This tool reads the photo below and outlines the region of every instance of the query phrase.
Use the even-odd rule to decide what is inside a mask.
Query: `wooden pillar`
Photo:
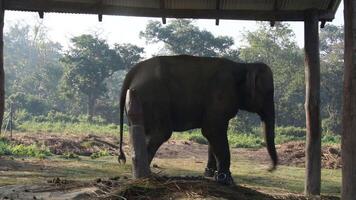
[[[318,14],[316,10],[310,10],[306,12],[305,19],[305,71],[306,93],[305,105],[306,119],[306,130],[307,134],[306,141],[306,166],[305,189],[305,193],[307,196],[312,195],[320,195],[321,177],[321,140],[320,103],[320,66],[319,39]]]
[[[3,60],[4,60],[3,49],[3,36],[4,18],[4,9],[3,4],[4,4],[3,0],[0,0],[0,132],[1,134],[1,130],[4,112],[5,104],[5,78]]]
[[[342,171],[342,186],[341,199],[346,200],[354,200],[356,197],[356,12],[356,0],[344,0],[345,42],[345,50],[344,57],[345,61],[344,78],[344,87],[343,110],[343,123],[342,146],[342,160],[343,164]]]
[[[128,90],[126,96],[126,110],[130,126],[129,131],[131,147],[132,157],[132,173],[134,179],[146,177],[150,175],[150,169],[148,161],[147,149],[146,144],[146,139],[144,131],[143,114],[142,107],[140,102],[137,96],[133,90]]]

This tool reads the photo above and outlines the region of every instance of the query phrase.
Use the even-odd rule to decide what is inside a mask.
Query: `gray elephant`
[[[261,117],[268,152],[272,161],[272,169],[275,169],[278,160],[274,141],[275,133],[274,129],[275,123],[274,94],[273,78],[271,70],[267,65],[260,63],[238,63],[222,58],[198,57],[183,55],[179,56],[161,56],[152,58],[139,63],[128,72],[123,83],[120,102],[120,153],[119,160],[126,160],[122,150],[123,116],[127,89],[135,90],[142,105],[149,163],[150,163],[159,147],[171,137],[173,131],[185,131],[191,129],[201,128],[203,134],[209,141],[207,166],[205,170],[205,176],[214,177],[216,181],[223,184],[232,184],[233,180],[230,171],[230,156],[227,132],[229,120],[236,116],[239,109],[256,113]]]

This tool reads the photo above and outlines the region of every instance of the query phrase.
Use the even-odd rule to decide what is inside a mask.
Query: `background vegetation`
[[[46,33],[46,28],[41,24],[32,25],[17,23],[6,30],[4,46],[6,83],[7,114],[11,104],[14,115],[14,127],[19,130],[26,131],[35,131],[42,130],[50,132],[71,131],[77,131],[81,129],[96,130],[100,132],[116,133],[119,119],[119,111],[118,102],[122,81],[127,71],[136,63],[144,59],[144,48],[131,44],[115,44],[111,45],[99,35],[92,35],[84,34],[70,39],[71,45],[68,49],[64,49],[61,44],[51,41]],[[175,20],[165,25],[157,21],[150,21],[139,36],[145,39],[147,43],[164,43],[163,48],[157,51],[156,55],[187,54],[191,55],[224,57],[241,62],[264,62],[272,68],[274,74],[277,121],[277,143],[281,143],[288,140],[303,139],[305,123],[304,108],[304,60],[303,49],[297,45],[294,33],[288,24],[278,23],[273,27],[266,23],[257,23],[258,30],[244,33],[242,41],[235,41],[229,36],[215,36],[211,33],[196,26],[194,21],[188,20]],[[337,136],[340,132],[343,60],[343,27],[328,25],[320,32],[321,68],[321,103],[322,125],[325,141],[339,141]],[[234,146],[258,147],[264,143],[259,136],[259,120],[256,115],[243,112],[239,112],[236,119],[231,120],[229,129],[230,135],[230,141],[235,141]],[[205,141],[194,132],[188,136],[193,140]]]

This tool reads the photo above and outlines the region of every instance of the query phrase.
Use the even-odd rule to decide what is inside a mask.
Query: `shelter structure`
[[[305,66],[306,96],[305,103],[307,134],[306,145],[306,162],[305,195],[319,195],[321,182],[321,143],[320,108],[320,73],[319,38],[319,21],[324,26],[326,21],[332,21],[341,0],[0,0],[0,121],[2,121],[4,110],[4,80],[3,57],[3,37],[4,15],[5,10],[38,12],[42,19],[47,12],[66,13],[91,14],[98,15],[98,21],[103,20],[103,15],[113,15],[155,17],[162,18],[162,22],[166,23],[166,18],[214,19],[217,26],[220,19],[270,21],[272,27],[276,21],[302,21],[305,25]],[[356,0],[345,0],[346,37],[346,55],[345,92],[344,123],[349,126],[344,126],[345,138],[343,144],[343,150],[348,150],[343,154],[344,164],[344,182],[343,196],[345,200],[352,199],[356,194],[356,151],[351,148],[356,146],[356,133],[351,131],[356,130],[356,82],[355,78],[356,71],[355,62],[356,56],[355,52],[356,44],[356,23],[352,20],[356,20]]]

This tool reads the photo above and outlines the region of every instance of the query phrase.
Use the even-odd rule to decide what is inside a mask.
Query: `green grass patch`
[[[90,158],[91,156],[91,159],[96,159],[102,157],[108,156],[111,154],[106,150],[101,150],[99,151],[92,154],[91,154]]]
[[[76,154],[72,152],[68,152],[64,153],[64,154],[60,156],[60,158],[67,159],[73,159],[80,160],[80,159],[79,155]]]
[[[52,155],[52,154],[48,148],[44,146],[39,146],[35,144],[28,145],[18,144],[11,144],[7,141],[3,139],[1,140],[0,141],[0,156],[3,155],[7,155],[25,157],[33,157],[40,158],[42,159]]]
[[[71,123],[59,122],[43,122],[27,121],[17,126],[17,130],[23,132],[35,132],[33,133],[42,132],[51,132],[60,133],[81,134],[85,133],[98,134],[106,134],[117,135],[119,132],[119,126],[118,126],[114,124],[106,124],[108,125],[90,123],[86,122]],[[127,127],[125,125],[124,130],[127,130]]]
[[[229,143],[231,147],[242,148],[260,148],[264,146],[265,142],[261,131],[261,134],[243,133],[239,133],[232,131],[228,131],[228,137]],[[305,129],[296,127],[277,127],[276,130],[275,144],[281,144],[292,141],[305,141]],[[208,144],[207,140],[201,133],[200,129],[195,129],[195,130],[176,133],[173,134],[172,139],[180,139],[193,141],[200,144]],[[331,135],[330,134],[322,136],[322,145],[339,145],[341,141],[341,137],[338,135]]]

